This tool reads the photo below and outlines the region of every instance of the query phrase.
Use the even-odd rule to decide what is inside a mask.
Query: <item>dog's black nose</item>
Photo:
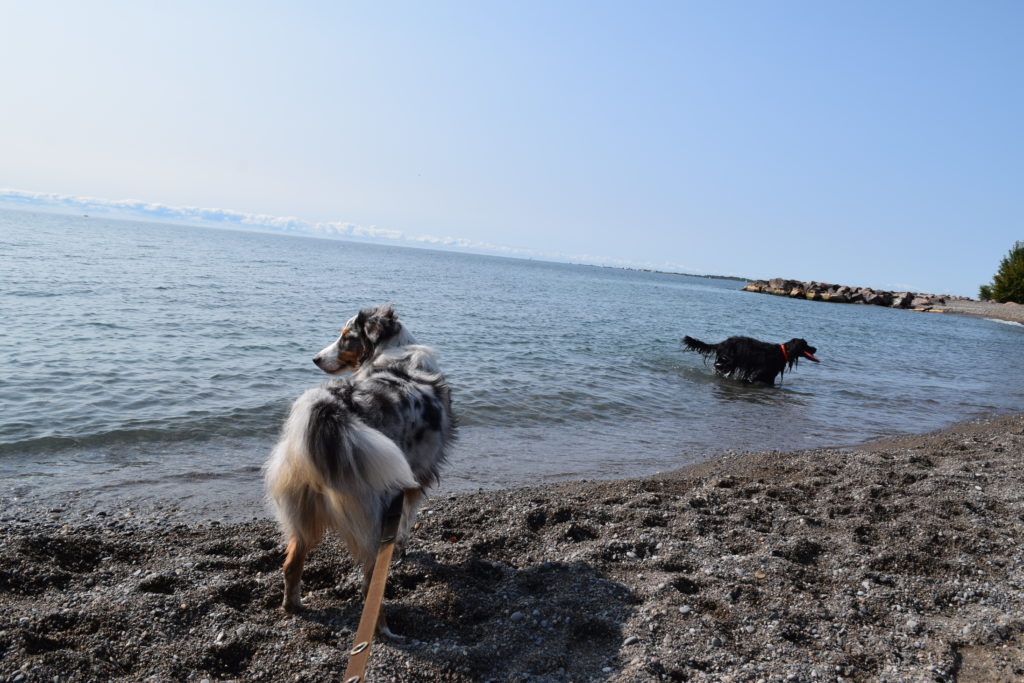
[[[320,361],[319,357],[314,357],[311,361],[319,367],[320,363]]]

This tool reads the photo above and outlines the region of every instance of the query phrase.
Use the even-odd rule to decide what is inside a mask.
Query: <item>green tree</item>
[[[991,285],[983,285],[980,289],[980,296],[984,301],[989,299],[1000,302],[1009,302],[1024,303],[1024,242],[1017,241],[1007,255],[1001,262],[998,270],[993,279]]]

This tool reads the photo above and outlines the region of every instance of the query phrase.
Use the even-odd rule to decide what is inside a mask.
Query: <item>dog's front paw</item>
[[[404,544],[400,545],[396,545],[392,555],[391,562],[392,566],[397,566],[403,564],[407,554],[407,550]]]
[[[283,611],[290,613],[296,613],[300,612],[305,608],[300,598],[296,597],[290,597],[286,596],[282,602],[281,607]]]
[[[377,632],[378,638],[396,643],[401,643],[405,642],[406,638],[393,632],[385,625],[378,625]]]

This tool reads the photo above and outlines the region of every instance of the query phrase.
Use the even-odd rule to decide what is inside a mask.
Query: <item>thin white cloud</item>
[[[573,255],[512,247],[448,236],[408,235],[399,230],[359,225],[344,221],[312,222],[297,217],[247,213],[228,209],[168,206],[164,204],[131,199],[117,200],[0,188],[0,204],[34,208],[58,208],[77,212],[119,216],[129,216],[159,221],[187,222],[191,224],[264,230],[292,234],[465,251],[476,253],[551,261],[681,273],[702,273],[699,269],[671,263],[651,263],[587,254]]]

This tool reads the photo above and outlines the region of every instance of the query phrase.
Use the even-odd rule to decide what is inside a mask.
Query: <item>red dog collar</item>
[[[787,352],[784,344],[780,344],[780,347],[782,351],[784,358],[785,362],[789,362],[788,354]]]

